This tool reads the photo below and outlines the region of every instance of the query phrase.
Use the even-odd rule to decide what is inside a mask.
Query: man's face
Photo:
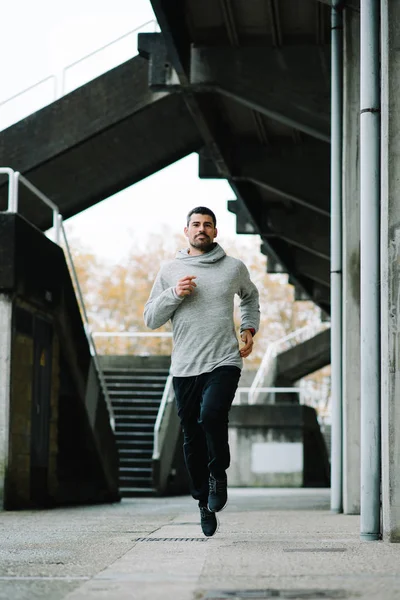
[[[203,252],[207,251],[213,243],[217,235],[217,230],[213,222],[211,215],[198,214],[194,213],[190,218],[189,226],[184,228],[184,232],[188,240],[191,247]]]

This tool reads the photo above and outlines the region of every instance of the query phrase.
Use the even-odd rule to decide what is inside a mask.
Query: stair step
[[[158,492],[155,488],[151,487],[142,487],[144,488],[136,487],[119,487],[119,491],[122,497],[132,497],[144,495],[154,495]]]
[[[119,472],[120,474],[129,475],[129,474],[136,475],[136,474],[141,475],[146,475],[151,476],[152,471],[152,467],[120,467]]]
[[[131,477],[123,476],[119,478],[119,487],[124,487],[133,486],[139,488],[141,487],[144,488],[152,487],[152,478],[150,477],[143,476]]]
[[[167,376],[160,374],[145,375],[131,374],[105,374],[104,376],[106,381],[111,381],[116,383],[135,382],[142,384],[149,382],[156,384],[165,384],[168,378]]]
[[[124,458],[120,456],[119,461],[120,469],[127,468],[145,468],[152,469],[152,461],[151,457],[147,458]]]
[[[154,431],[154,423],[139,422],[135,420],[128,422],[124,420],[116,420],[116,430],[122,432],[127,429],[132,430],[140,430],[144,433],[148,433]]]
[[[119,448],[119,454],[120,460],[131,460],[140,459],[144,460],[146,459],[151,460],[152,456],[152,450],[140,448]]]
[[[132,438],[149,439],[153,437],[153,430],[149,430],[151,431],[141,431],[135,432],[134,437],[131,433],[124,431],[119,431],[115,432],[117,439],[120,438],[128,438],[128,439]]]
[[[131,436],[127,436],[123,437],[119,435],[116,439],[117,447],[125,449],[134,449],[136,450],[141,449],[146,450],[153,449],[153,439],[141,439],[131,440]]]
[[[160,388],[165,386],[165,382],[164,379],[156,380],[145,378],[142,380],[137,381],[137,380],[133,381],[129,380],[129,381],[123,380],[125,381],[115,380],[110,378],[105,381],[110,385],[117,387],[127,387],[133,385],[139,388],[153,387]]]
[[[160,406],[161,402],[161,395],[157,398],[143,398],[143,396],[139,396],[132,398],[128,398],[125,396],[110,396],[111,404],[121,404],[121,406],[151,406],[153,407]]]
[[[128,397],[130,396],[135,397],[139,396],[146,397],[162,397],[162,393],[158,390],[150,390],[146,389],[142,390],[134,390],[131,389],[127,390],[109,390],[109,396],[112,397],[116,396],[123,397]]]
[[[127,413],[130,411],[135,410],[139,413],[153,413],[157,412],[159,407],[159,403],[152,403],[146,402],[144,406],[140,406],[137,402],[133,403],[127,403],[123,402],[121,406],[114,407],[122,413]]]
[[[124,422],[128,423],[132,422],[141,423],[155,422],[156,420],[156,413],[150,414],[141,414],[137,415],[123,414],[119,415],[118,412],[116,416],[114,412],[114,415],[119,422]]]
[[[139,400],[135,401],[128,400],[124,399],[114,400],[112,404],[113,409],[120,409],[120,408],[129,410],[134,411],[139,408],[142,409],[152,409],[153,413],[156,409],[158,413],[158,411],[160,406],[160,402],[146,401]]]
[[[121,497],[154,496],[157,491],[153,488],[152,475],[152,458],[154,439],[154,427],[170,369],[141,369],[118,368],[105,370],[104,375],[115,418],[115,436],[119,458],[119,485]]]
[[[128,407],[124,410],[119,407],[114,407],[114,418],[125,419],[129,420],[136,418],[139,420],[146,418],[156,420],[158,412],[158,409],[145,410],[147,409],[143,408],[142,410],[138,410],[134,407]]]
[[[115,417],[115,425],[116,431],[135,430],[140,430],[149,432],[150,431],[154,431],[155,425],[155,419],[145,420],[146,419],[139,420],[133,419],[128,421],[126,417],[119,419]]]

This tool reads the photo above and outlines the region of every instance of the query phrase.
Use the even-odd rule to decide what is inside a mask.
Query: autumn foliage
[[[145,250],[133,245],[125,260],[117,264],[104,264],[92,253],[84,249],[77,239],[70,241],[75,268],[82,291],[91,330],[95,332],[128,333],[149,331],[143,323],[143,309],[162,261],[171,259],[177,250],[186,246],[185,237],[176,234],[166,236],[156,235],[151,237]],[[320,311],[312,302],[302,301],[294,301],[294,287],[288,284],[286,274],[266,274],[266,257],[260,254],[258,236],[252,236],[247,240],[238,242],[230,240],[222,244],[227,253],[244,261],[260,293],[261,323],[253,354],[249,359],[253,367],[259,363],[268,344],[303,326],[320,321]],[[169,339],[153,337],[147,338],[119,338],[110,334],[110,338],[97,338],[96,345],[100,353],[166,354],[171,350],[171,343]],[[239,330],[240,315],[238,298],[235,308],[235,321]],[[171,331],[170,323],[156,331]]]

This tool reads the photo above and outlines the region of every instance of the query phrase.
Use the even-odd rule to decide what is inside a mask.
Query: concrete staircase
[[[101,358],[106,382],[115,417],[115,433],[119,456],[119,485],[121,497],[131,497],[141,495],[152,495],[156,493],[153,481],[153,471],[152,460],[154,436],[154,427],[169,371],[170,357],[157,357],[110,356]]]

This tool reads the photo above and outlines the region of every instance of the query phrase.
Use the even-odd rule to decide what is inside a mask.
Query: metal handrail
[[[55,231],[55,242],[60,246],[60,238],[62,233],[75,287],[83,318],[85,331],[90,350],[108,408],[111,426],[114,431],[115,426],[115,422],[113,410],[105,382],[104,376],[99,361],[94,342],[90,330],[89,321],[82,293],[65,230],[62,217],[56,204],[52,201],[27,179],[18,172],[9,167],[0,167],[0,174],[4,174],[8,176],[9,181],[8,202],[7,212],[14,213],[18,213],[18,184],[21,183],[53,211],[53,223]]]
[[[114,413],[104,376],[99,360],[95,345],[90,328],[89,320],[84,301],[82,290],[80,286],[71,251],[61,215],[59,215],[59,222],[69,262],[76,291],[83,316],[85,332],[89,345],[90,352],[99,378],[101,387],[105,398],[109,413],[110,422],[113,432],[115,429],[115,420]]]
[[[7,175],[8,179],[8,197],[7,212],[15,212],[13,209],[16,194],[15,189],[15,179],[14,175],[15,171],[9,167],[0,167],[0,175],[2,174]]]
[[[300,404],[302,404],[302,397],[303,389],[300,387],[261,387],[257,388],[257,392],[264,393],[296,393],[300,394]],[[252,387],[238,387],[236,391],[234,400],[234,404],[242,404],[240,397],[243,392],[248,394],[252,391]]]
[[[172,332],[93,332],[92,335],[94,337],[150,337],[165,337],[172,338]]]
[[[305,339],[309,339],[317,331],[322,331],[330,327],[329,323],[319,323],[316,325],[306,325],[286,335],[272,343],[268,346],[260,365],[254,378],[249,394],[249,401],[253,402],[257,399],[258,390],[264,381],[271,364],[272,359],[276,357],[279,353],[279,349],[287,343],[302,336],[302,333],[309,332],[310,336]]]
[[[29,190],[52,210],[53,214],[53,224],[55,236],[54,240],[58,245],[60,241],[60,215],[58,206],[54,203],[34,185],[22,175],[18,172],[9,167],[0,167],[0,174],[7,174],[9,181],[8,201],[7,212],[14,213],[18,213],[18,204],[19,200],[18,187],[19,183],[23,184]]]
[[[65,76],[68,70],[79,64],[85,60],[92,57],[142,29],[148,25],[153,24],[155,33],[159,28],[157,20],[151,19],[132,30],[98,48],[90,53],[71,63],[64,67],[60,73],[50,75],[33,84],[0,102],[0,107],[2,107],[27,93],[32,90],[49,81],[54,80],[53,93],[53,97],[52,102],[65,95]],[[58,95],[58,83],[60,77],[61,79],[61,93]]]
[[[62,92],[64,93],[65,76],[68,70],[79,64],[89,58],[95,55],[109,47],[113,46],[118,42],[130,36],[148,25],[153,24],[155,25],[155,31],[157,31],[158,22],[155,19],[151,19],[132,30],[115,39],[92,52],[84,56],[72,63],[63,68],[61,77],[62,87]]]
[[[167,379],[162,398],[154,427],[153,455],[152,457],[154,461],[155,460],[159,459],[160,455],[160,439],[159,441],[161,427],[166,407],[168,403],[172,402],[174,398],[172,381],[174,377],[170,373]]]
[[[54,73],[41,80],[20,91],[4,100],[0,101],[0,107],[16,99],[24,94],[29,91],[41,85],[46,82],[54,79],[55,83],[54,88],[54,97],[56,97],[57,89],[57,77]]]

